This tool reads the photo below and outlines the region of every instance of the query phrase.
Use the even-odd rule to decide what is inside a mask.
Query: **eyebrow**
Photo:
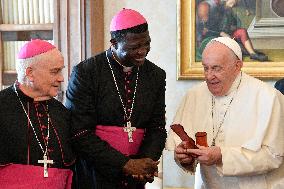
[[[64,68],[66,67],[64,66],[62,67],[57,68],[59,67],[56,68],[51,68],[50,71],[58,71],[63,69]]]
[[[66,67],[64,66],[60,67],[55,67],[50,69],[50,70],[57,69],[62,69]]]

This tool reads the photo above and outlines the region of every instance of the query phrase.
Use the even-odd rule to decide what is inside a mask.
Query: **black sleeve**
[[[141,146],[139,152],[139,156],[142,157],[149,157],[152,159],[157,161],[160,157],[164,148],[167,135],[165,128],[165,102],[166,78],[166,74],[163,70],[160,72],[158,72],[154,78],[156,78],[156,81],[154,86],[157,87],[153,110],[152,115],[149,122],[150,126],[146,128],[146,132]]]
[[[97,170],[102,174],[109,177],[114,177],[113,178],[122,173],[122,168],[126,163],[130,159],[111,147],[109,144],[93,134],[93,131],[97,123],[96,100],[97,92],[99,83],[98,77],[99,71],[94,64],[94,58],[85,61],[74,67],[70,78],[66,95],[66,107],[71,110],[71,117],[73,138],[73,142],[75,149],[79,156],[83,157],[85,159],[92,161]]]
[[[274,85],[274,87],[278,90],[283,94],[284,94],[284,79],[283,79],[276,81],[276,83]]]

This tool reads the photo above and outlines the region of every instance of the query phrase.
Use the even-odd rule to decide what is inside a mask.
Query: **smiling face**
[[[62,56],[58,50],[55,49],[51,51],[44,54],[44,57],[41,58],[40,61],[30,65],[31,66],[27,68],[27,76],[32,84],[32,89],[35,94],[37,94],[36,97],[39,98],[45,97],[50,98],[56,96],[60,87],[61,82],[65,81],[64,80],[62,73],[62,69],[64,68],[64,61]]]
[[[151,39],[149,35],[149,31],[147,30],[146,32],[140,33],[127,33],[125,37],[125,38],[122,39],[118,41],[113,42],[113,47],[114,45],[113,51],[115,55],[119,62],[125,66],[132,66],[134,65],[139,66],[143,64],[144,64],[146,56],[150,50],[150,47]]]
[[[234,53],[226,46],[224,44],[217,42],[213,42],[207,46],[203,52],[202,59],[202,64],[204,68],[204,72],[205,78],[209,91],[215,96],[224,96],[228,92],[232,85],[235,79],[240,72],[242,65],[242,61],[238,60]]]

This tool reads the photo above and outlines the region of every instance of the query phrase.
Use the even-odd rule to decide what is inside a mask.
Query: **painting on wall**
[[[284,17],[277,16],[271,9],[271,2],[267,0],[178,0],[178,40],[177,44],[178,72],[178,79],[203,79],[203,68],[201,63],[202,53],[207,43],[213,38],[221,36],[225,36],[233,38],[240,44],[243,53],[243,57],[244,64],[243,71],[253,76],[263,79],[276,79],[284,77]]]

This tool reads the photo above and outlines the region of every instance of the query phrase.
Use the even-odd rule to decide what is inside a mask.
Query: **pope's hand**
[[[196,159],[200,162],[198,163],[204,164],[209,166],[211,165],[218,164],[222,162],[222,156],[220,147],[215,146],[209,147],[205,147],[197,145],[197,147],[200,149],[188,149],[186,150],[188,154],[193,154],[197,156],[197,158]]]
[[[175,148],[174,152],[174,156],[175,160],[181,164],[182,166],[189,165],[193,162],[193,158],[191,154],[187,153],[187,149],[186,147],[187,143],[184,141],[182,142]]]

